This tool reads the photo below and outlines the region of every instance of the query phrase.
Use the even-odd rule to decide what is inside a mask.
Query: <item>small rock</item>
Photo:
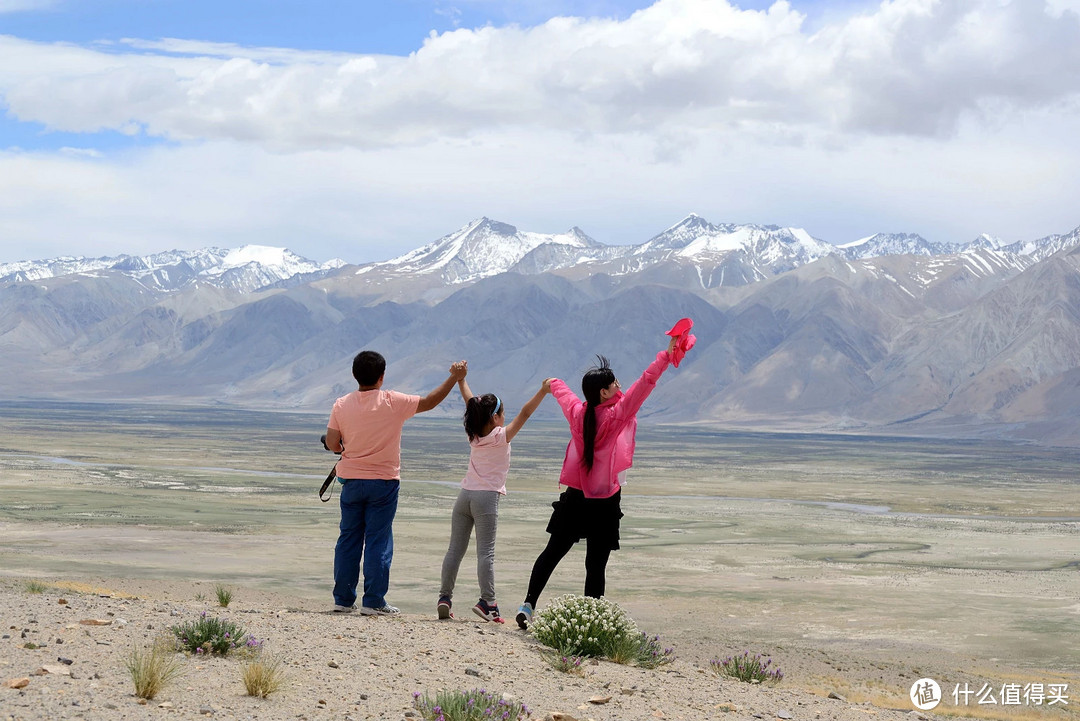
[[[136,701],[139,705],[147,705],[148,702],[147,699],[139,697]]]
[[[64,643],[63,639],[59,637],[57,637],[54,642],[54,643],[59,645]]]
[[[589,703],[597,705],[601,705],[610,702],[612,696],[594,696],[589,699]]]
[[[29,677],[24,677],[20,678],[16,678],[10,679],[4,684],[9,688],[18,689],[24,688],[29,685],[30,681]]]
[[[59,598],[57,602],[59,606],[60,605],[64,605],[69,604],[67,600],[63,598]]]
[[[204,705],[199,708],[199,714],[204,715],[212,716],[216,713],[216,709],[213,707],[208,705]]]
[[[328,666],[331,668],[336,668],[334,669],[340,668],[339,663],[333,660],[332,660],[328,662]]]
[[[111,702],[106,702],[104,705],[105,708],[111,710],[115,710],[119,707],[117,705]]]
[[[517,700],[515,696],[507,692],[503,692],[501,696],[501,700],[508,704],[514,704]]]
[[[117,618],[116,620],[115,618],[116,625],[120,627],[124,627],[130,623],[126,620],[122,618]]]
[[[327,703],[327,701],[323,699],[319,699],[317,702],[318,705],[325,706]]]
[[[71,665],[73,664],[73,660],[62,657],[57,657],[57,661],[66,665]]]
[[[365,693],[361,693],[359,697],[362,700],[367,700],[369,699],[369,695]]]
[[[578,721],[578,719],[570,714],[561,712],[550,712],[544,719],[544,721]]]
[[[417,712],[410,710],[408,710],[404,712],[404,716],[408,718],[412,718],[417,716]]]
[[[35,673],[37,675],[70,675],[70,669],[65,665],[47,664],[40,667]]]
[[[166,701],[159,704],[158,707],[164,709],[170,709],[174,707],[172,703],[167,701]]]
[[[834,691],[832,691],[828,694],[827,698],[835,700],[839,700],[843,702],[847,702],[847,699],[843,696]]]
[[[107,626],[113,623],[113,619],[84,619],[79,622],[81,625],[94,626]]]
[[[597,666],[599,665],[599,660],[596,658],[592,658],[590,662],[590,665]]]
[[[623,695],[632,695],[636,692],[635,689],[631,688],[621,688],[619,692]]]
[[[479,670],[472,667],[467,667],[464,674],[476,677],[483,677],[481,672]]]
[[[794,717],[791,711],[786,709],[781,709],[777,711],[777,717],[781,719],[793,719]]]

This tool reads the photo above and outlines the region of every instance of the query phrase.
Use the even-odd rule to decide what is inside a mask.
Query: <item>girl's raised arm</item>
[[[655,360],[631,386],[616,404],[615,409],[616,418],[623,419],[634,416],[655,387],[660,376],[669,365],[672,351],[677,339],[673,337],[669,340],[667,349],[658,353]]]
[[[474,396],[465,378],[463,377],[458,380],[458,388],[466,404],[471,400]]]
[[[540,389],[525,405],[517,415],[506,428],[505,434],[508,444],[529,418],[535,411],[543,400],[546,395],[551,392],[551,379],[549,378],[543,381]]]

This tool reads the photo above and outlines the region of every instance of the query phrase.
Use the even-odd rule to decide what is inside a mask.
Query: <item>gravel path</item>
[[[260,604],[234,602],[225,610],[206,601],[177,599],[183,588],[143,581],[127,592],[88,585],[61,590],[50,586],[42,593],[29,593],[22,582],[10,581],[0,585],[0,619],[3,625],[0,660],[0,719],[332,719],[349,720],[419,718],[412,708],[413,693],[452,689],[486,688],[527,704],[535,718],[612,720],[793,718],[799,721],[839,719],[912,719],[913,713],[857,705],[792,688],[754,686],[716,677],[705,659],[681,658],[655,671],[602,662],[587,665],[584,678],[558,672],[541,659],[537,642],[514,626],[481,622],[465,608],[450,622],[408,614],[392,617],[341,615],[288,603],[296,599],[260,597]],[[141,705],[122,663],[133,648],[144,648],[173,625],[196,619],[205,611],[239,623],[285,663],[287,687],[266,699],[248,697],[240,679],[241,659],[180,656],[184,674],[149,703]]]

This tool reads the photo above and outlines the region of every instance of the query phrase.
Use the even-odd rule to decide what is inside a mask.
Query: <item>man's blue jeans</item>
[[[341,485],[340,500],[341,516],[339,537],[335,548],[334,571],[335,584],[333,593],[336,605],[351,606],[356,602],[361,559],[363,560],[364,584],[363,606],[377,608],[386,605],[385,595],[388,589],[393,549],[392,525],[396,512],[400,482],[396,480],[340,479]]]

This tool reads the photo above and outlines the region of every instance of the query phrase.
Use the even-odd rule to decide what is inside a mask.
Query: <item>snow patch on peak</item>
[[[246,245],[239,248],[229,250],[222,260],[221,265],[225,269],[243,266],[252,263],[269,266],[283,266],[296,257],[284,248],[273,247],[258,245]]]

